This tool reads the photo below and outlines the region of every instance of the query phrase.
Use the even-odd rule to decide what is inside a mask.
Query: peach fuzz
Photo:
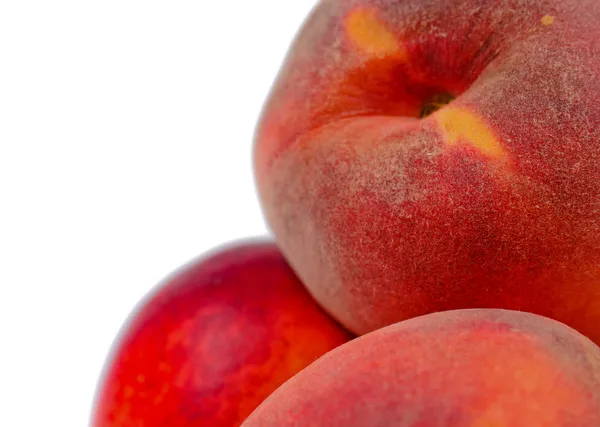
[[[600,426],[600,348],[576,331],[556,321],[528,313],[493,309],[461,310],[431,314],[395,324],[361,337],[327,354],[287,382],[261,404],[242,427],[361,427],[368,426],[441,427],[586,427]]]
[[[532,312],[565,322],[600,344],[600,101],[600,2],[572,0],[424,0],[324,0],[316,7],[293,44],[264,109],[255,137],[255,175],[266,217],[286,257],[317,300],[343,324],[360,335],[392,323],[432,312],[464,308],[505,308]]]
[[[246,242],[236,244],[188,264],[165,281],[141,304],[124,327],[108,362],[100,385],[91,426],[96,427],[150,427],[239,426],[244,419],[267,396],[285,381],[326,352],[348,341],[351,336],[317,305],[291,270],[274,244],[266,242]]]

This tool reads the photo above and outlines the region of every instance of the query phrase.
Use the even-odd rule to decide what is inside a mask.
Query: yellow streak
[[[551,25],[553,24],[555,19],[554,16],[548,15],[546,15],[542,17],[540,21],[542,25],[547,26]]]
[[[483,120],[467,110],[462,108],[444,107],[437,111],[437,115],[438,123],[444,135],[445,141],[451,145],[461,142],[470,144],[488,158],[498,159],[504,156],[505,151],[491,130],[483,121]]]
[[[406,52],[402,44],[398,41],[393,33],[378,19],[374,10],[358,9],[349,14],[345,20],[346,31],[349,38],[355,45],[360,50],[370,55],[379,57],[392,56],[397,56],[406,57]]]

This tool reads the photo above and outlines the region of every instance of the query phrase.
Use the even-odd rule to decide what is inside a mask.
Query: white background
[[[62,426],[79,427],[88,423],[94,392],[107,353],[126,316],[144,294],[173,270],[212,247],[234,239],[267,233],[256,196],[251,167],[251,144],[257,117],[289,44],[313,4],[313,0],[157,1],[3,0],[0,9],[0,427]]]

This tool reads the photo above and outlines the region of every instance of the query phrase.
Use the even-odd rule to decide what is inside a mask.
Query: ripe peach
[[[287,382],[262,403],[242,427],[358,427],[371,426],[436,427],[579,427],[600,426],[600,348],[576,331],[558,322],[529,313],[489,309],[476,310],[460,310],[427,315],[392,325],[359,338],[327,354]]]
[[[319,302],[346,326],[359,334],[425,313],[461,308],[507,308],[533,312],[566,322],[600,344],[600,101],[600,2],[572,0],[436,0],[417,1],[385,0],[323,0],[311,15],[293,45],[264,110],[256,135],[255,166],[257,183],[267,218],[286,257]]]
[[[110,359],[99,392],[92,423],[93,427],[153,427],[238,426],[259,403],[281,384],[321,355],[349,340],[349,334],[317,306],[272,243],[240,244],[190,264],[174,274],[145,301],[126,325]]]

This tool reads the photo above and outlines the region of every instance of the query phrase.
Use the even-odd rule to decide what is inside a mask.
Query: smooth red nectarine
[[[99,391],[92,422],[92,427],[163,427],[238,426],[258,404],[281,384],[320,356],[350,339],[349,334],[323,312],[306,291],[273,243],[242,243],[189,264],[169,278],[144,302],[125,326],[107,366]]]

